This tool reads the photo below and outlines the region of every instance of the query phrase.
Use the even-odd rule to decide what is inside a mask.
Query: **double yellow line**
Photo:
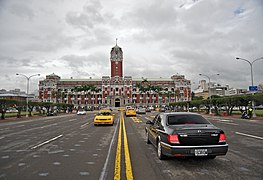
[[[127,136],[126,131],[123,114],[122,110],[120,116],[120,121],[118,139],[117,148],[116,152],[115,167],[114,176],[114,180],[120,180],[121,178],[121,158],[122,140],[122,129],[123,131],[123,135],[125,159],[126,175],[126,179],[129,180],[133,180],[132,168],[131,163],[129,151],[128,144]]]

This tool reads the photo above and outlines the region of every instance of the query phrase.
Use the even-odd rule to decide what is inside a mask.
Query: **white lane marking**
[[[225,124],[234,125],[238,126],[239,124],[234,123],[230,123],[218,121],[221,123]]]
[[[71,122],[72,121],[78,120],[76,119],[70,119],[69,121]]]
[[[234,122],[231,120],[225,120],[223,119],[218,121],[227,122]]]
[[[18,126],[16,127],[24,127],[26,125],[23,124]]]
[[[51,142],[63,136],[63,134],[60,135],[55,137],[51,139],[37,145],[31,148],[31,149],[35,149],[46,144]]]
[[[263,137],[256,136],[248,134],[237,132],[235,132],[236,134],[245,136],[254,138],[258,139],[263,140]]]
[[[86,123],[80,126],[82,128],[83,128],[91,123],[89,122],[87,123]]]
[[[117,139],[116,136],[117,133],[116,133],[118,129],[120,121],[120,117],[118,120],[118,124],[117,124],[114,132],[113,137],[110,144],[106,160],[103,167],[99,180],[105,180],[107,175],[107,169],[110,156],[113,146],[114,141]]]
[[[0,137],[0,140],[6,138],[4,137]]]
[[[40,127],[41,129],[55,125],[57,125],[57,123],[54,123],[52,124]]]

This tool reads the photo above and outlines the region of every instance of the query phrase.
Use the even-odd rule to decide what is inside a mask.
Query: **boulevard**
[[[157,152],[153,145],[146,143],[145,130],[147,120],[151,120],[159,112],[152,112],[145,115],[137,115],[137,117],[125,117],[121,111],[114,110],[115,118],[115,122],[113,126],[94,126],[93,121],[96,111],[90,112],[86,115],[67,114],[58,116],[46,117],[17,121],[0,122],[0,179],[10,179],[14,180],[23,179],[99,179],[150,179],[154,180],[167,179],[251,179],[259,180],[263,178],[263,131],[263,121],[257,120],[248,120],[208,116],[204,116],[213,124],[223,129],[226,135],[229,146],[228,152],[226,156],[218,156],[214,159],[194,158],[170,158],[162,161],[157,158]]]

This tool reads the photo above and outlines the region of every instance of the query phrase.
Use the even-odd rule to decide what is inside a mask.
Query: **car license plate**
[[[207,149],[195,149],[195,156],[207,156],[208,154],[208,153]]]

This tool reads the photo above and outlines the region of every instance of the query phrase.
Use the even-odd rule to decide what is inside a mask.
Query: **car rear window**
[[[101,112],[97,115],[108,116],[112,114],[109,112]]]
[[[168,116],[168,122],[167,120],[168,125],[173,125],[190,124],[210,124],[206,119],[199,115],[172,115]]]

